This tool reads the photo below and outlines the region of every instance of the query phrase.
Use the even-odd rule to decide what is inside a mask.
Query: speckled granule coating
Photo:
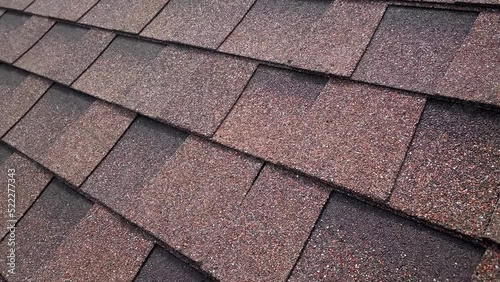
[[[491,282],[500,281],[500,249],[497,245],[488,249],[485,253],[481,262],[478,266],[474,274],[472,281],[475,282]]]
[[[458,104],[430,101],[427,105],[397,182],[389,203],[394,207],[407,213],[473,236],[481,236],[484,232],[497,202],[497,196],[499,192],[500,175],[499,171],[500,165],[500,114]]]
[[[147,260],[136,277],[133,282],[167,281],[184,282],[206,282],[211,281],[186,263],[180,260],[163,248],[156,245]]]
[[[109,154],[91,175],[82,186],[82,190],[105,204],[117,212],[122,212],[139,196],[142,189],[158,172],[176,151],[186,138],[187,134],[159,123],[143,117],[138,117]],[[115,196],[120,194],[120,198]]]
[[[111,33],[94,29],[90,29],[61,23],[57,23],[52,28],[38,43],[18,60],[15,65],[40,75],[48,77],[63,84],[69,85],[90,65],[111,41],[115,35]]]
[[[319,222],[314,231],[310,240],[291,277],[290,282],[305,281],[309,282],[322,281],[468,281],[473,273],[476,266],[481,259],[484,250],[476,246],[408,220],[401,218],[386,211],[373,207],[351,198],[338,194],[333,194],[323,213]]]
[[[48,172],[39,166],[16,153],[14,153],[2,163],[0,163],[0,171],[5,174],[0,179],[0,184],[3,188],[1,194],[3,198],[8,200],[8,181],[9,177],[7,175],[9,169],[14,169],[15,171],[13,179],[15,180],[14,186],[16,202],[16,210],[15,219],[19,219],[29,208],[50,181],[52,177]],[[2,237],[8,232],[7,227],[7,221],[9,218],[6,212],[2,212],[2,220],[0,224],[0,237]],[[0,144],[1,148],[4,146]]]
[[[0,59],[6,62],[12,63],[24,53],[33,45],[51,28],[55,21],[35,16],[22,15],[10,12],[8,12],[0,17],[0,50],[3,50],[0,54]]]
[[[386,199],[402,162],[424,104],[424,99],[408,96],[396,91],[333,79],[322,91],[325,80],[320,78],[262,66],[257,72],[233,110],[215,135],[215,140],[277,163],[281,163],[300,170],[351,190],[381,200]]]
[[[346,76],[351,74],[366,47],[384,12],[386,3],[374,1],[360,1],[342,0],[333,2],[324,0],[318,1],[284,0],[280,1],[268,0],[258,0],[252,9],[242,22],[220,48],[221,51],[242,55],[264,60],[287,64],[308,69]]]
[[[266,165],[242,202],[239,206],[236,215],[231,224],[222,234],[212,248],[197,250],[201,255],[204,251],[207,255],[203,259],[203,268],[211,272],[214,276],[222,281],[284,281],[295,263],[328,197],[330,190],[326,187],[293,173],[282,170],[271,165]]]
[[[428,93],[434,93],[440,80],[444,75],[453,58],[467,35],[477,15],[476,13],[455,11],[391,6],[387,10],[369,46],[353,76],[355,79],[392,87]]]
[[[485,4],[500,5],[500,2],[497,0],[408,0],[406,1],[419,2],[427,2],[446,3],[457,3],[461,5],[464,5],[464,3],[479,4]]]
[[[51,257],[47,257],[47,262],[43,267],[39,268],[36,277],[38,281],[73,281],[77,282],[96,281],[132,281],[153,246],[152,242],[148,241],[139,231],[98,205],[94,205],[85,218],[80,221],[65,238]]]
[[[3,143],[0,142],[0,165],[2,165],[13,153],[13,151]]]
[[[217,48],[236,26],[243,17],[255,0],[236,0],[238,1],[212,0],[193,1],[185,0],[171,0],[166,7],[144,30],[141,34],[142,36],[151,37],[156,39],[174,41],[213,49]]]
[[[2,64],[0,67],[0,136],[3,136],[36,102],[45,92],[50,87],[51,82],[42,78],[38,77],[34,75],[30,75],[24,72],[7,65]]]
[[[169,0],[130,1],[116,0],[101,0],[98,4],[91,9],[79,22],[105,28],[135,33],[139,33],[153,18],[164,6]]]
[[[57,248],[64,240],[64,239],[92,207],[91,203],[71,189],[57,180],[53,180],[18,224],[16,230],[16,274],[8,276],[6,272],[6,256],[1,256],[1,261],[0,268],[4,276],[12,282],[21,281],[40,281],[33,277],[38,269],[44,265],[56,252]],[[3,253],[7,254],[7,247],[5,239],[0,246]]]
[[[93,5],[100,0],[36,0],[26,11],[31,13],[54,17],[72,21],[76,21],[88,11]]]
[[[485,234],[485,238],[486,237],[494,241],[499,244],[500,244],[500,202],[498,202],[495,211],[491,217],[491,219]]]
[[[34,0],[0,0],[0,7],[10,8],[15,9],[23,10],[29,6]]]
[[[462,47],[455,57],[439,86],[438,93],[441,95],[492,104],[500,106],[500,37],[499,33],[500,29],[500,14],[491,12],[482,12],[478,17],[471,31],[465,41]]]

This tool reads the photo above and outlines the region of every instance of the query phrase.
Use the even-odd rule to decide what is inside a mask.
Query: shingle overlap
[[[100,0],[36,0],[25,10],[31,13],[63,19],[73,21],[77,21],[81,17],[92,7]]]

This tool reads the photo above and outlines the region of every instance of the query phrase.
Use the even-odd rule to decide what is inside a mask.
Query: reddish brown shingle
[[[93,5],[100,0],[36,0],[29,7],[26,11],[31,13],[54,17],[72,21],[76,21],[88,11]]]
[[[487,230],[485,234],[486,237],[500,244],[500,202],[498,202],[495,211],[491,217]]]
[[[500,249],[497,245],[487,250],[483,257],[483,259],[477,268],[472,280],[474,282],[494,282],[500,280]]]

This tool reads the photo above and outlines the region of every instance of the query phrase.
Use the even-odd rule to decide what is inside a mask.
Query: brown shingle
[[[148,23],[163,7],[169,0],[130,1],[116,0],[100,0],[79,22],[105,28],[118,30],[135,33],[140,32]]]
[[[481,262],[477,268],[472,280],[474,282],[492,282],[500,280],[500,249],[497,245],[493,247],[488,249],[485,253]]]
[[[449,65],[468,33],[477,15],[476,13],[442,10],[391,6],[387,10],[367,50],[353,76],[356,79],[387,86],[428,93],[435,93],[437,84],[444,75]]]
[[[3,50],[0,54],[0,59],[6,62],[12,63],[24,53],[32,46],[51,28],[54,23],[54,21],[48,19],[35,16],[22,15],[10,12],[7,12],[0,17],[0,50]]]
[[[368,43],[385,9],[386,4],[382,2],[359,1],[343,0],[333,2],[325,0],[318,1],[288,0],[258,0],[242,22],[220,48],[222,51],[295,66],[330,73],[346,76],[351,74]]]
[[[216,140],[271,161],[292,167],[362,194],[382,200],[387,197],[403,158],[424,104],[424,99],[403,95],[399,92],[350,82],[332,79],[324,90],[326,79],[262,66],[257,71],[239,101],[215,135]]]
[[[500,202],[498,202],[495,211],[492,216],[487,229],[485,236],[494,241],[498,243],[500,243]]]
[[[153,246],[139,231],[134,229],[128,224],[98,205],[94,205],[85,218],[80,221],[66,237],[52,257],[46,257],[47,261],[43,268],[39,269],[36,281],[132,281],[149,252]]]
[[[322,215],[291,277],[290,282],[308,281],[469,281],[484,251],[479,247],[408,220],[404,219],[385,211],[339,194],[333,194]]]
[[[100,0],[36,0],[26,11],[31,13],[60,18],[72,21],[76,21],[88,11],[93,5]]]
[[[0,64],[0,136],[2,136],[29,110],[51,85],[50,81],[38,77],[19,70],[4,64]]]
[[[407,213],[477,237],[482,235],[495,208],[499,191],[500,175],[497,170],[500,165],[500,114],[463,105],[432,101],[427,105],[399,177],[396,184],[394,192],[390,200],[391,205]]]
[[[38,43],[18,60],[15,65],[30,71],[50,78],[61,83],[69,85],[89,66],[106,47],[113,38],[114,34],[108,32],[80,27],[61,23],[57,23],[52,28]]]
[[[151,37],[156,39],[173,41],[215,49],[219,46],[243,17],[255,0],[221,1],[206,0],[200,1],[178,0],[171,0],[165,8],[144,30],[141,34],[142,36]]]
[[[439,94],[446,96],[455,97],[463,99],[493,104],[500,106],[500,51],[500,38],[498,35],[500,28],[500,13],[480,13],[472,29],[458,53],[455,57],[439,86]]]
[[[0,0],[0,5],[1,7],[10,8],[14,9],[23,10],[29,6],[34,0]]]

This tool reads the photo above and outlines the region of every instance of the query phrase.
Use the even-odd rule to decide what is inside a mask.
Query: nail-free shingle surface
[[[110,43],[114,36],[112,33],[94,29],[90,29],[61,23],[57,23],[51,29],[38,43],[18,60],[15,65],[37,74],[45,76],[61,83],[69,85],[89,66],[106,47]]]
[[[94,205],[85,218],[80,221],[66,237],[51,257],[47,257],[47,261],[43,268],[38,271],[37,277],[38,281],[132,281],[153,246],[152,242],[145,238],[143,234],[129,224],[98,205]]]
[[[51,82],[36,76],[17,69],[1,63],[0,68],[0,136],[2,136],[22,117],[36,102],[46,91],[50,87]]]
[[[326,79],[268,67],[260,67],[254,76],[236,105],[215,135],[215,140],[276,163],[281,163],[300,170],[351,190],[381,200],[387,197],[403,159],[424,104],[424,99],[404,95],[400,92],[356,83],[332,79],[325,88]]]
[[[477,13],[456,11],[390,6],[387,10],[369,46],[353,76],[356,79],[387,86],[427,93],[435,93],[439,81],[445,74],[454,56],[460,48],[470,29],[477,15]]]
[[[163,248],[156,245],[147,260],[142,267],[134,282],[166,281],[185,282],[205,282],[211,281],[189,265],[176,257]]]
[[[499,33],[500,27],[500,14],[484,12],[480,14],[475,22],[473,27],[463,44],[462,47],[455,57],[439,86],[439,94],[446,96],[492,104],[496,105],[500,105],[500,54],[500,37]]]
[[[0,0],[0,5],[1,7],[10,8],[14,9],[23,10],[29,6],[34,0]]]
[[[12,155],[13,151],[8,147],[5,144],[1,143],[0,144],[0,165],[1,165]]]
[[[118,37],[97,61],[74,84],[74,88],[106,100],[111,101],[174,125],[204,135],[212,135],[237,99],[250,78],[256,66],[255,62],[191,48],[170,45],[164,46],[151,43],[140,43]],[[113,86],[124,83],[117,88]],[[131,45],[127,46],[128,41]]]
[[[135,115],[128,111],[61,86],[53,86],[15,127],[4,137],[4,141],[8,143],[51,170],[75,186],[79,186],[84,179],[88,176],[112,147],[132,121]]]
[[[392,206],[407,213],[464,233],[478,236],[482,236],[486,229],[491,216],[495,208],[499,191],[500,175],[498,171],[500,164],[500,114],[464,105],[434,101],[430,101],[427,105],[396,184],[394,192],[389,202]]]
[[[89,201],[59,181],[53,180],[18,224],[16,230],[16,271],[15,275],[7,275],[6,270],[5,256],[2,256],[2,265],[1,263],[2,274],[11,281],[39,281],[34,276],[37,270],[45,264],[56,252],[58,247],[64,240],[64,239],[86,214],[91,209],[92,205]],[[7,242],[4,240],[1,245],[3,253],[7,254]]]
[[[500,205],[498,202],[495,211],[491,217],[487,230],[485,234],[488,238],[498,243],[500,243]]]
[[[139,33],[162,8],[169,0],[130,1],[116,0],[100,0],[79,22],[105,28],[135,33]]]
[[[386,4],[382,2],[358,1],[345,0],[333,1],[274,0],[258,0],[242,22],[222,45],[220,49],[222,51],[300,67],[308,69],[346,76],[350,76],[367,45],[384,12]]]
[[[52,20],[35,16],[23,15],[11,12],[7,12],[1,16],[0,12],[0,50],[3,50],[0,54],[0,59],[8,63],[12,63],[28,50],[32,46],[51,28],[54,23]]]
[[[324,211],[291,277],[290,282],[308,281],[469,281],[484,252],[481,248],[408,220],[404,219],[385,211],[340,194],[333,194]]]
[[[92,6],[100,0],[36,0],[26,11],[31,13],[58,18],[61,18],[66,20],[75,21],[85,14]]]
[[[497,245],[488,249],[485,253],[481,262],[477,268],[472,280],[474,282],[492,282],[500,280],[500,249]]]
[[[254,2],[256,0],[247,0],[229,1],[219,0],[215,1],[211,0],[194,1],[188,0],[171,0],[166,7],[144,30],[141,34],[142,36],[151,37],[156,39],[174,41],[214,49],[218,47],[236,26]]]

